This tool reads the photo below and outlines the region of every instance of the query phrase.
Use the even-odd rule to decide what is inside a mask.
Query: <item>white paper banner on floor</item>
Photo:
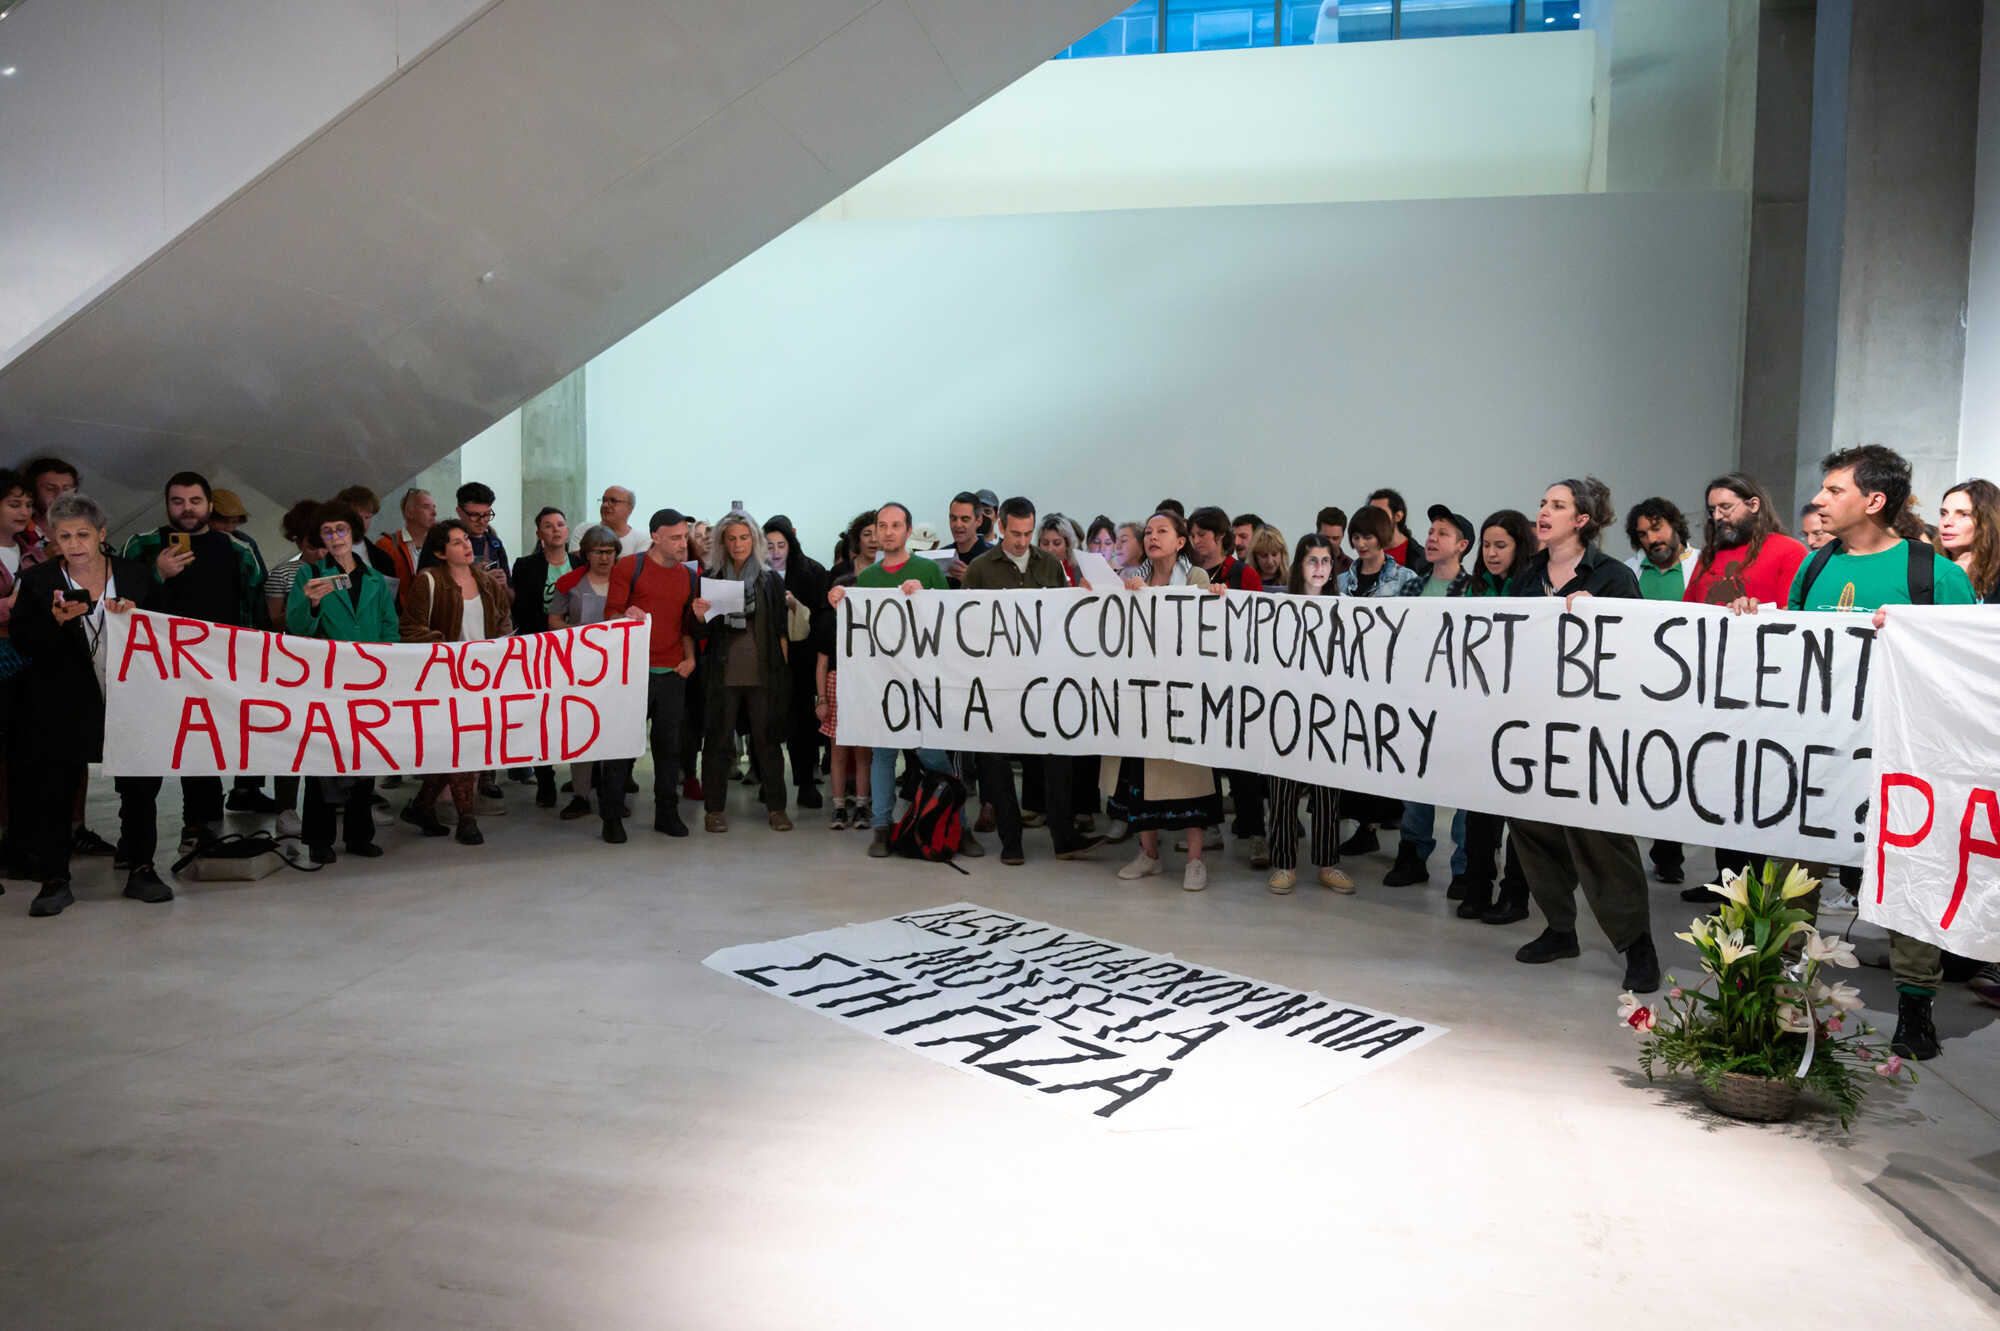
[[[719,950],[705,965],[877,1038],[1122,1129],[1177,1127],[1254,1116],[1304,1104],[1446,1033],[1444,1028],[1191,963],[962,901],[863,924]]]
[[[644,749],[649,627],[622,620],[547,633],[450,644],[349,643],[260,632],[148,612],[106,616],[108,689],[104,765],[110,775],[277,774],[327,776],[461,771],[634,757]]]
[[[2000,673],[2000,614],[1990,607],[1941,607],[1918,614],[1895,610],[1878,641],[1874,709],[1874,748],[1880,767],[1878,797],[1860,902],[1862,918],[1970,957],[2000,962],[2000,760]]]
[[[1073,589],[1041,592],[850,592],[837,610],[839,742],[955,750],[1148,756],[1263,773],[1454,807],[1831,863],[1860,863],[1869,786],[1867,681],[1873,631],[1864,615],[1765,613],[1752,617],[1681,603],[1583,599],[1571,615],[1555,599],[1359,599],[1164,590],[1103,595]]]

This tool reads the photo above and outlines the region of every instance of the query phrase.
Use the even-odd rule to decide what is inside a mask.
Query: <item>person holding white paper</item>
[[[738,509],[716,522],[698,596],[691,607],[702,620],[702,660],[708,677],[702,781],[706,831],[719,834],[728,830],[725,808],[738,716],[746,716],[769,827],[778,832],[791,831],[780,747],[790,695],[788,614],[784,583],[764,563],[760,525]]]

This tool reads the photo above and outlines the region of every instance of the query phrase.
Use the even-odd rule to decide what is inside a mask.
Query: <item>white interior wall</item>
[[[15,70],[0,85],[0,179],[14,186],[0,192],[0,365],[13,358],[47,328],[78,309],[480,9],[491,0],[66,0],[23,5],[0,25],[0,66]]]
[[[1047,62],[822,209],[822,218],[880,219],[1148,207],[1573,193],[1589,190],[1598,34],[1579,32],[1208,52]]]
[[[2000,479],[2000,0],[1985,0],[1974,218],[1967,299],[1965,353],[1959,437],[1959,475]]]
[[[1353,507],[1376,485],[1398,485],[1417,507],[1446,500],[1478,518],[1497,506],[1533,506],[1543,481],[1589,468],[1625,502],[1659,492],[1692,506],[1700,482],[1733,462],[1744,253],[1743,195],[1739,191],[1135,211],[799,226],[594,361],[587,379],[591,490],[613,482],[708,517],[740,496],[759,517],[782,508],[821,557],[853,511],[895,496],[941,526],[950,493],[985,486],[1079,516],[1141,517],[1161,495],[1257,510],[1292,536],[1327,502]]]

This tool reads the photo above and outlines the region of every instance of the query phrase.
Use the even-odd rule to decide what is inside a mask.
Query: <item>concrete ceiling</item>
[[[1121,9],[1113,0],[502,0],[350,110],[0,370],[0,445],[9,457],[50,450],[140,491],[188,465],[235,476],[272,495],[321,492],[361,477],[405,476],[423,467]]]

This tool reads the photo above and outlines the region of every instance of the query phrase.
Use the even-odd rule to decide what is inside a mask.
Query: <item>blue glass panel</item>
[[[1157,53],[1159,0],[1142,0],[1057,55],[1057,59],[1147,54]]]
[[[1230,49],[1272,45],[1275,23],[1275,5],[1266,0],[1168,0],[1166,49],[1171,52]]]

